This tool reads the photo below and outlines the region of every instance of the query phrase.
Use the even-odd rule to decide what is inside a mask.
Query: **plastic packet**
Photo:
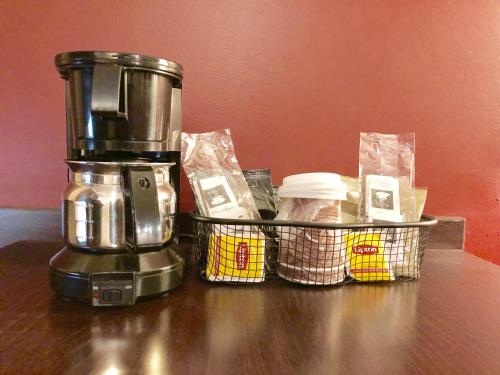
[[[341,201],[341,211],[342,223],[358,223],[358,203],[359,199],[358,184],[358,178],[351,177],[347,176],[341,176],[342,181],[346,187],[346,200]]]
[[[410,278],[417,278],[421,275],[419,274],[420,266],[419,241],[419,228],[388,228],[383,230],[387,238],[385,249],[385,253],[389,256],[395,275]]]
[[[273,220],[276,215],[276,208],[274,200],[274,195],[270,169],[244,169],[243,174],[250,189],[258,209],[261,218],[265,220]]]
[[[407,227],[405,228],[397,227],[395,228],[379,228],[369,229],[367,233],[377,236],[384,245],[384,254],[395,276],[410,278],[418,278],[420,269],[420,257],[421,259],[419,239],[420,234],[419,228],[413,227]]]
[[[415,190],[416,210],[418,221],[421,217],[423,213],[427,196],[427,188],[416,188]]]
[[[276,212],[279,212],[281,207],[281,199],[278,194],[279,186],[277,185],[273,185],[273,196],[276,209]]]
[[[415,176],[415,137],[414,133],[398,135],[374,133],[360,133],[359,162],[359,185],[360,197],[358,217],[360,222],[413,222],[419,220],[416,209],[414,180]]]
[[[217,131],[197,134],[182,133],[181,156],[183,167],[195,195],[196,207],[201,214],[207,217],[242,219],[260,219],[256,205],[236,158],[229,128]]]

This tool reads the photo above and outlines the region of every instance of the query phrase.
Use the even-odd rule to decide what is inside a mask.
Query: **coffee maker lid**
[[[74,51],[72,52],[64,52],[55,56],[55,63],[61,76],[65,77],[67,69],[88,66],[92,66],[97,63],[121,65],[155,71],[156,73],[172,75],[182,80],[183,72],[183,66],[173,61],[161,58],[132,53],[101,51]]]

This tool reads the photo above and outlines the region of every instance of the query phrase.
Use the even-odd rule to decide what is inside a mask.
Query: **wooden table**
[[[55,297],[48,285],[48,260],[62,245],[57,242],[18,242],[0,250],[0,374],[60,373],[75,374],[81,373],[112,374],[128,373],[171,374],[313,374],[360,373],[364,374],[447,373],[500,374],[500,267],[460,251],[428,250],[424,259],[422,280],[413,282],[376,285],[351,285],[343,287],[311,288],[270,284],[258,286],[213,286],[197,279],[193,266],[183,286],[161,298],[141,302],[132,307],[118,308],[96,308]]]

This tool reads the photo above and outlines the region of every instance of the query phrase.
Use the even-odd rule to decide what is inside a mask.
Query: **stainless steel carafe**
[[[169,169],[173,163],[150,163],[142,161],[123,162],[66,161],[71,171],[70,180],[63,194],[63,236],[68,243],[76,247],[103,252],[111,252],[126,249],[139,252],[163,246],[172,238],[176,208],[176,194],[169,180]]]

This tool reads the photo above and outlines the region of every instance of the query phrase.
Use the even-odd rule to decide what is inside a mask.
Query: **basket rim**
[[[422,215],[419,222],[372,223],[339,223],[337,224],[329,223],[293,221],[271,220],[234,219],[207,217],[198,215],[194,212],[190,212],[190,216],[194,222],[213,224],[238,225],[271,226],[301,227],[333,229],[352,229],[375,228],[399,228],[422,227],[429,227],[435,225],[439,221],[435,217],[428,215]]]

